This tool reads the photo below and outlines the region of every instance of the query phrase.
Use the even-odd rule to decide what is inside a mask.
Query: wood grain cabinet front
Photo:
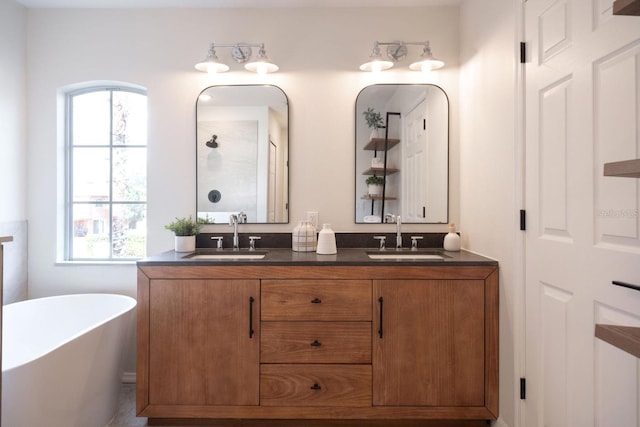
[[[262,281],[262,311],[260,401],[263,406],[297,406],[371,407],[371,280],[306,280],[302,278],[292,280]]]
[[[262,280],[262,306],[261,317],[262,321],[292,320],[297,321],[307,320],[314,321],[371,321],[371,280],[318,280],[290,279],[288,280]]]
[[[343,363],[366,364],[371,363],[371,322],[290,322],[263,322],[261,329],[261,363]]]
[[[259,337],[260,331],[258,319],[259,281],[253,280],[155,280],[150,283],[149,327],[149,402],[153,404],[170,405],[259,405]]]
[[[346,407],[371,407],[371,365],[283,364],[268,364],[261,367],[260,392],[261,405],[268,406],[323,406]]]
[[[373,284],[376,316],[375,327],[373,370],[373,405],[398,406],[483,406],[485,402],[485,293],[483,280],[374,280]]]
[[[149,418],[149,425],[182,425],[200,421],[214,425],[255,426],[307,425],[316,427],[333,425],[461,427],[480,426],[498,417],[498,269],[496,265],[471,266],[220,266],[143,266],[138,268],[137,366],[137,414]]]

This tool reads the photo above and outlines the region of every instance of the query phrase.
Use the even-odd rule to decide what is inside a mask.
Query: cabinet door
[[[259,405],[259,280],[152,280],[150,287],[150,318],[149,403],[156,404],[209,405]]]
[[[374,282],[373,375],[373,405],[402,406],[483,406],[485,402],[484,396],[485,330],[484,280],[378,280]]]

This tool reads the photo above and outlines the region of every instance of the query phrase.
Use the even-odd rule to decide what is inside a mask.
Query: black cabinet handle
[[[383,338],[383,297],[378,298],[379,306],[379,328],[378,333],[380,338]]]
[[[620,281],[612,281],[612,284],[615,285],[628,288],[631,289],[640,291],[640,286],[633,284]]]
[[[313,347],[319,347],[321,346],[321,342],[320,342],[316,340],[314,340],[310,345]]]
[[[319,384],[316,383],[309,388],[312,390],[319,390],[321,389],[321,385],[320,387]]]
[[[311,303],[316,304],[320,304],[322,301],[318,298],[313,298],[315,299],[311,300]]]
[[[254,301],[255,301],[253,297],[249,297],[249,338],[252,339],[254,333],[253,326],[253,305]]]

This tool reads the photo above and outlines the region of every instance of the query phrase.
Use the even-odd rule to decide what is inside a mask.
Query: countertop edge
[[[192,253],[179,253],[172,250],[139,260],[135,263],[139,266],[204,266],[208,267],[217,266],[349,266],[383,267],[390,266],[498,266],[498,261],[464,250],[457,252],[446,251],[436,248],[426,250],[441,252],[446,258],[442,260],[396,259],[377,260],[371,259],[365,253],[372,252],[372,248],[353,248],[339,249],[336,255],[320,255],[313,252],[295,252],[290,249],[275,248],[277,249],[261,248],[260,251],[268,252],[264,259],[231,259],[203,260],[184,258]]]

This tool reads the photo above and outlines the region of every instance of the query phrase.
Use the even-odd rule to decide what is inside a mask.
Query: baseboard
[[[135,383],[136,381],[136,373],[134,372],[124,372],[122,378],[122,382],[125,383]]]

